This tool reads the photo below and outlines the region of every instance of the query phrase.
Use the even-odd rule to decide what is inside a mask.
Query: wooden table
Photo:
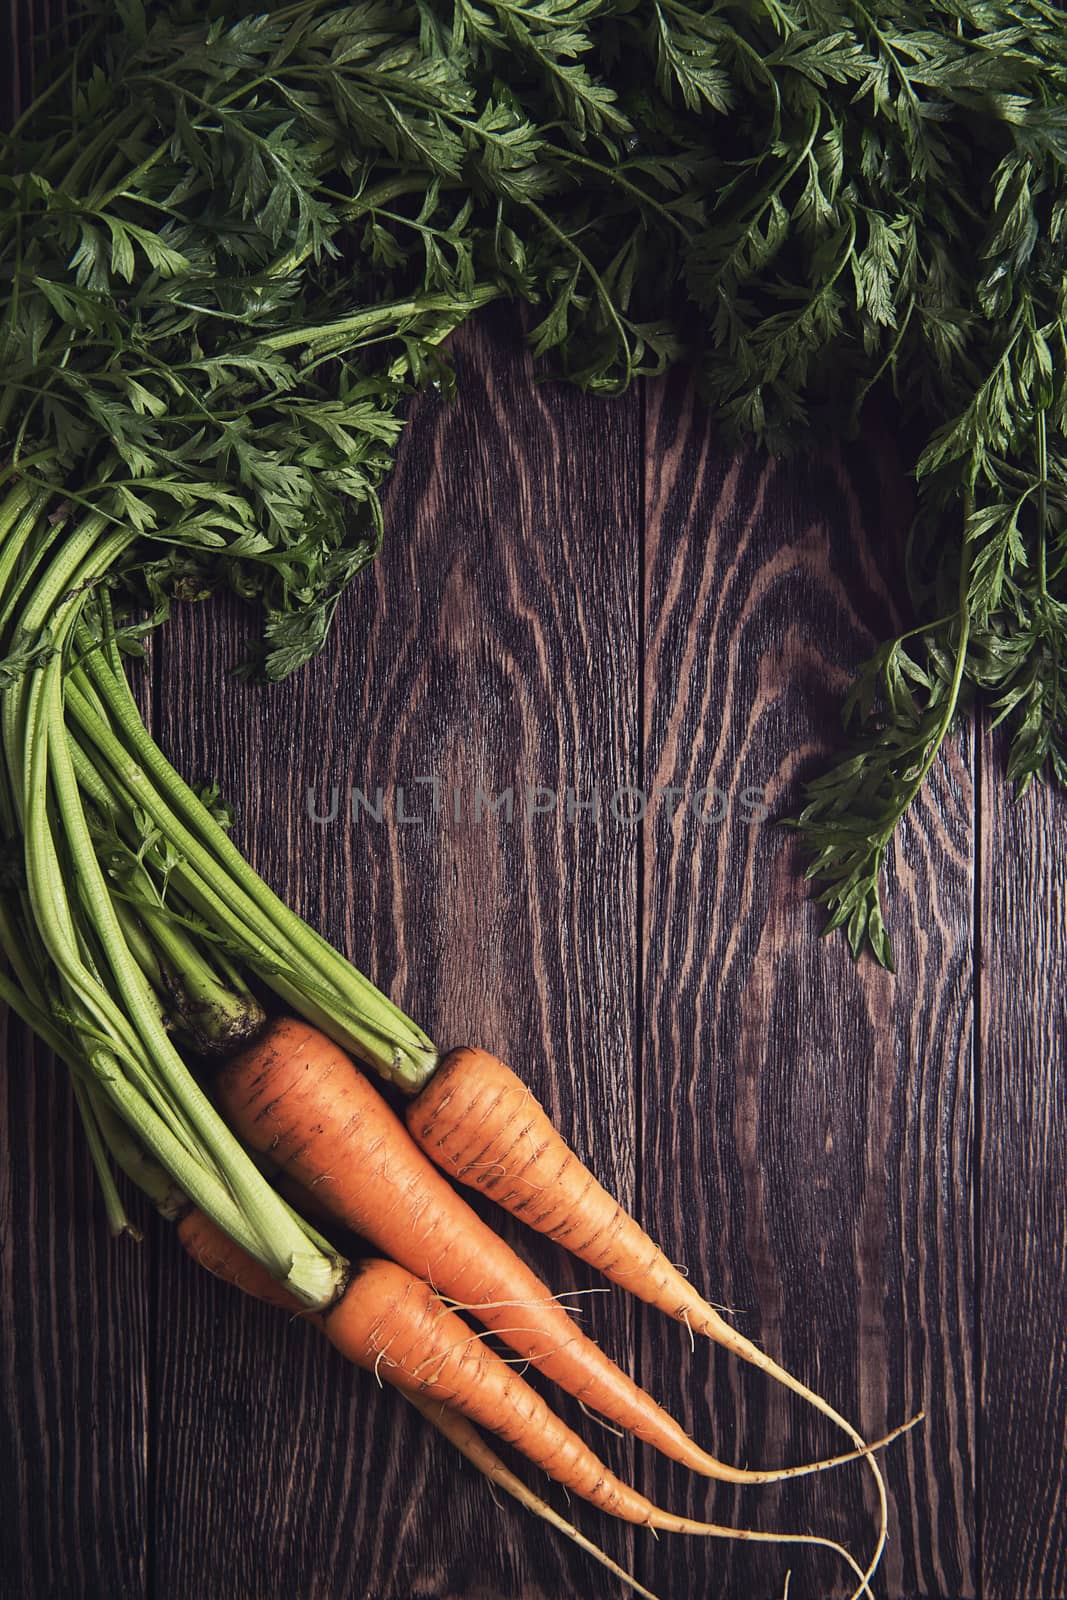
[[[1040,789],[1013,805],[997,737],[968,729],[953,740],[902,835],[888,883],[896,978],[823,941],[790,834],[777,825],[836,738],[836,705],[851,668],[891,626],[898,598],[883,587],[906,517],[906,488],[886,435],[782,464],[722,452],[682,374],[605,403],[552,384],[537,388],[507,312],[483,318],[456,342],[460,400],[418,402],[388,494],[386,551],[344,602],[326,654],[295,680],[267,690],[231,678],[254,621],[229,601],[183,608],[153,642],[148,680],[153,731],[187,775],[218,778],[238,809],[237,837],[259,871],[445,1043],[480,1039],[518,1065],[598,1171],[739,1324],[875,1435],[924,1406],[928,1421],[886,1457],[893,1518],[882,1595],[1028,1600],[1066,1596],[1064,1384],[1064,798]],[[235,1600],[608,1595],[618,1591],[597,1567],[490,1494],[394,1397],[352,1372],[312,1333],[206,1279],[147,1215],[143,1245],[110,1242],[64,1078],[11,1027],[0,1139],[0,1245],[3,1263],[0,1590],[5,1596]],[[831,1431],[802,1406],[614,1293],[586,1306],[595,1335],[709,1445],[740,1463],[786,1463],[836,1445]],[[661,1595],[772,1600],[791,1565],[793,1596],[848,1592],[831,1558],[638,1534],[576,1517]],[[599,1432],[606,1457],[668,1506],[765,1527],[819,1529],[864,1546],[871,1520],[858,1468],[772,1491],[713,1490]],[[595,1276],[508,1227],[553,1285],[589,1288]]]
[[[460,400],[419,400],[387,496],[385,554],[342,603],[330,647],[298,679],[267,690],[232,678],[254,621],[230,601],[184,607],[153,641],[141,688],[155,735],[189,777],[217,777],[237,809],[236,839],[267,879],[446,1044],[476,1039],[514,1062],[599,1173],[740,1326],[875,1435],[925,1406],[927,1422],[886,1456],[893,1527],[878,1592],[893,1599],[1061,1600],[1067,1593],[1064,1062],[1066,800],[1041,788],[1012,803],[1000,739],[983,722],[953,738],[902,832],[888,878],[895,978],[825,942],[791,834],[778,825],[838,740],[837,707],[852,670],[902,614],[902,595],[881,576],[898,566],[908,495],[888,427],[844,449],[831,441],[787,464],[723,452],[682,374],[606,402],[533,380],[510,313],[484,316],[455,342]],[[314,1334],[199,1274],[146,1212],[143,1244],[111,1243],[64,1076],[9,1022],[0,1108],[0,1592],[5,1600],[553,1600],[623,1592],[597,1566],[490,1492],[398,1399],[352,1371]],[[738,1463],[782,1464],[838,1447],[831,1430],[800,1404],[616,1293],[586,1302],[589,1329],[708,1445]],[[842,1570],[823,1554],[651,1537],[574,1508],[575,1519],[657,1592],[674,1600],[776,1600],[791,1566],[793,1597],[848,1593]],[[724,1521],[824,1532],[866,1549],[872,1508],[858,1467],[769,1491],[710,1490],[560,1406],[617,1468],[665,1505]],[[507,1233],[558,1288],[593,1288],[594,1276],[508,1224]]]

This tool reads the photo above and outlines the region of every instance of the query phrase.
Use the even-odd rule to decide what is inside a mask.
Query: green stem
[[[113,1159],[136,1186],[147,1195],[158,1212],[168,1221],[177,1222],[191,1206],[188,1196],[174,1183],[163,1168],[147,1154],[139,1142],[131,1136],[126,1126],[102,1097],[93,1084],[94,1108],[100,1131]]]
[[[123,673],[82,635],[85,667],[141,768],[106,729],[84,717],[84,707],[74,695],[70,706],[83,727],[148,814],[188,861],[262,940],[268,949],[281,953],[284,964],[298,970],[304,962],[336,993],[344,1008],[344,1024],[355,1036],[357,1053],[388,1078],[415,1094],[438,1064],[434,1046],[421,1029],[276,896],[248,864],[228,836],[168,762],[144,728]]]
[[[887,846],[898,824],[919,793],[946,737],[955,716],[964,676],[970,632],[971,616],[968,595],[970,566],[965,545],[962,557],[958,586],[958,616],[959,636],[953,670],[942,715],[930,740],[918,772],[907,786],[888,823],[879,836],[881,850]],[[973,496],[968,495],[964,518],[965,527],[971,513]]]
[[[116,915],[120,923],[123,936],[131,955],[136,962],[149,985],[160,1001],[161,1017],[165,1022],[162,1005],[162,982],[159,962],[148,935],[130,905],[119,897],[114,902]]]
[[[71,1080],[75,1100],[84,1129],[91,1157],[103,1195],[110,1233],[115,1237],[129,1234],[140,1242],[141,1234],[130,1221],[115,1182],[108,1158],[108,1153],[101,1133],[97,1111],[92,1092],[80,1075],[72,1073]]]
[[[116,815],[113,793],[76,739],[70,739],[71,754],[79,784],[87,796],[101,814],[114,819]]]
[[[299,985],[336,1016],[331,1034],[335,1038],[338,1025],[345,1031],[341,1042],[385,1073],[395,1070],[398,1045],[396,1023],[387,1013],[374,1017],[361,996],[353,1003],[332,977],[331,963],[316,963],[322,942],[305,924],[299,924],[307,938],[292,940],[220,867],[152,785],[146,771],[100,720],[90,716],[74,681],[67,686],[67,702],[77,722],[109,766],[119,791],[125,791],[125,805],[142,810],[182,854],[170,873],[172,881],[181,887],[194,909],[239,946],[252,968],[275,988],[280,973],[290,972],[292,980],[283,991],[287,999]],[[327,949],[344,973],[348,965],[327,945]],[[385,1008],[392,1005],[366,984]],[[271,892],[258,881],[267,896]]]
[[[65,698],[69,713],[107,765],[107,813],[133,853],[139,848],[139,836],[133,812],[146,810],[146,776],[110,729],[106,718],[93,709],[84,690],[92,686],[68,677]],[[184,854],[169,868],[169,888],[180,891],[193,913],[203,918],[221,936],[240,946],[243,956],[258,974],[265,976],[288,959],[278,941],[266,942],[212,886],[218,879],[218,862],[208,862],[208,877],[203,876]],[[77,750],[79,766],[84,763],[105,783],[99,768],[95,766],[72,731],[67,731],[73,754]],[[152,803],[151,817],[158,824],[174,816],[154,790],[148,797]],[[295,974],[300,959],[297,951],[289,950]]]
[[[343,348],[355,337],[371,329],[438,311],[457,311],[463,319],[503,294],[502,288],[494,284],[477,285],[466,295],[431,293],[366,308],[345,318],[313,327],[296,327],[250,341],[247,348],[268,349],[276,352],[300,346],[309,346],[312,357],[324,354],[335,346]]]
[[[53,634],[44,635],[45,623],[54,620],[61,597],[70,588],[89,583],[110,565],[134,536],[124,531],[100,541],[100,536],[107,524],[100,514],[92,514],[70,535],[61,552],[47,570],[21,614],[16,632],[27,640],[54,648]],[[16,820],[23,821],[23,792],[19,777],[24,765],[24,720],[27,697],[26,678],[4,692],[0,720],[0,735],[7,758],[15,804]]]
[[[264,1012],[247,989],[236,992],[213,971],[191,938],[170,913],[142,902],[137,909],[158,956],[163,992],[178,1020],[190,1033],[195,1050],[201,1054],[232,1053],[250,1044],[265,1024]]]
[[[258,1231],[248,1223],[243,1208],[236,1202],[227,1183],[206,1168],[186,1147],[128,1082],[115,1055],[104,1048],[94,1048],[87,1057],[98,1087],[123,1121],[153,1153],[180,1189],[187,1192],[235,1241],[261,1261],[265,1261]],[[269,1260],[265,1262],[309,1308],[324,1309],[336,1298],[336,1289],[309,1289],[302,1285],[306,1274],[276,1269]],[[331,1267],[330,1280],[343,1281],[342,1276]]]
[[[12,535],[12,530],[16,528],[28,510],[36,504],[40,506],[47,501],[47,493],[43,493],[36,484],[23,479],[17,482],[8,492],[0,509],[0,539],[6,550],[7,544]]]
[[[328,1304],[341,1284],[337,1264],[312,1246],[218,1116],[173,1049],[154,1010],[147,985],[129,955],[119,924],[100,882],[95,882],[90,842],[80,831],[76,813],[65,804],[68,783],[59,760],[55,778],[65,827],[78,867],[90,882],[86,899],[127,1010],[169,1097],[178,1103],[196,1138],[192,1153],[154,1116],[144,1117],[144,1099],[119,1093],[123,1085],[109,1076],[108,1085],[129,1121],[134,1098],[138,1112],[131,1122],[185,1191],[310,1306]],[[201,1151],[211,1158],[212,1168],[204,1167]]]
[[[24,553],[31,534],[37,529],[38,535],[21,564],[17,577],[5,595],[11,569],[6,569],[0,581],[0,596],[4,596],[0,614],[0,639],[8,640],[9,626],[16,607],[35,577],[44,558],[65,530],[65,517],[59,516],[55,522],[40,523],[40,515],[51,496],[42,491],[27,513],[23,524],[9,536],[14,560]]]
[[[5,695],[6,755],[25,818],[27,878],[33,914],[47,952],[87,1015],[98,1042],[86,1057],[104,1089],[182,1187],[220,1224],[310,1305],[327,1305],[343,1284],[343,1267],[312,1244],[236,1141],[172,1047],[159,1016],[152,991],[130,951],[95,852],[66,735],[63,710],[64,651],[85,600],[85,585],[106,571],[131,534],[115,532],[93,544],[100,520],[89,518],[42,579],[24,613],[24,624],[31,633],[51,607],[52,655]],[[123,1000],[120,1007],[87,959],[93,943],[98,944]],[[65,874],[57,855],[50,823],[54,799],[71,863]],[[127,1081],[119,1062],[125,1060],[133,1069],[141,1090]],[[67,903],[66,881],[77,884],[77,908]]]
[[[132,896],[130,904],[119,894],[113,898],[130,949],[171,1020],[183,1026],[198,1054],[231,1053],[249,1044],[263,1027],[265,1015],[236,968],[216,950],[210,960],[186,926],[180,912],[163,902],[172,876],[168,874],[158,889],[140,854],[145,841],[138,838],[131,816],[123,814],[115,795],[72,732],[68,734],[69,749],[79,785],[114,829],[118,850],[125,835],[127,863],[118,869],[123,889]],[[79,699],[79,692],[69,677],[66,684],[66,699]]]
[[[100,940],[130,1018],[167,1090],[186,1114],[196,1134],[218,1166],[259,1241],[254,1253],[310,1303],[316,1302],[331,1281],[332,1265],[316,1250],[309,1251],[306,1236],[293,1223],[174,1050],[158,1015],[150,988],[129,952],[93,847],[63,729],[62,680],[58,656],[44,670],[44,714],[56,736],[49,738],[47,729],[41,742],[48,750],[50,775],[64,830],[79,879],[81,900]]]

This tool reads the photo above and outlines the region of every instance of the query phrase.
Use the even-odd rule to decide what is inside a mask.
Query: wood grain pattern
[[[1067,1594],[1067,1478],[1063,1462],[1067,1428],[1067,1322],[1064,1315],[1067,1277],[1067,1136],[1067,796],[1036,787],[1017,803],[996,779],[1006,761],[1006,739],[986,733],[982,757],[990,779],[983,787],[982,834],[981,1131],[980,1135],[982,1371],[982,1549],[986,1600],[1042,1600]]]
[[[44,72],[49,56],[61,50],[71,40],[71,12],[77,10],[62,0],[6,0],[0,26],[4,31],[5,47],[0,54],[0,126],[7,128],[32,97],[36,74]]]
[[[633,1084],[636,889],[634,837],[565,811],[528,815],[526,788],[585,792],[636,767],[640,405],[637,395],[611,408],[558,388],[535,388],[507,320],[467,331],[455,347],[464,401],[452,408],[428,397],[417,406],[387,503],[389,557],[347,602],[331,649],[295,682],[265,692],[226,680],[238,627],[231,606],[183,612],[163,638],[162,740],[185,770],[216,774],[240,810],[239,839],[265,877],[424,1022],[442,1044],[481,1039],[515,1062],[617,1190],[632,1201],[636,1124]],[[505,1506],[499,1513],[480,1484],[391,1396],[342,1371],[338,1357],[272,1330],[255,1307],[227,1315],[225,1339],[213,1338],[223,1307],[174,1283],[168,1262],[160,1279],[162,1408],[155,1513],[158,1596],[187,1595],[206,1559],[216,1595],[524,1596],[618,1592],[590,1562]],[[630,1314],[618,1296],[592,1304],[586,1320],[621,1361],[632,1366]],[[592,1283],[515,1229],[520,1246],[559,1289]],[[286,1469],[263,1484],[264,1443],[284,1436]],[[633,1534],[613,1525],[596,1534],[625,1563]],[[353,785],[383,810],[381,822],[348,805]],[[607,1455],[626,1468],[629,1452],[598,1434]],[[487,808],[511,789],[512,817]],[[258,1421],[258,1392],[267,1394],[272,1422]],[[180,686],[199,685],[193,708]]]
[[[775,826],[834,743],[838,703],[852,668],[891,627],[902,597],[883,584],[903,528],[900,474],[884,434],[775,465],[721,451],[680,374],[608,404],[532,380],[511,316],[486,316],[456,342],[460,401],[419,400],[387,498],[388,544],[381,563],[346,600],[331,649],[295,682],[266,691],[231,679],[251,619],[227,600],[184,611],[156,643],[154,677],[141,683],[161,738],[190,777],[217,776],[239,809],[238,838],[260,871],[446,1044],[473,1037],[514,1061],[598,1171],[740,1325],[873,1433],[925,1404],[927,1424],[887,1458],[894,1526],[879,1591],[890,1600],[1067,1600],[1067,1342],[1064,1335],[1067,800],[1044,790],[1011,804],[997,737],[956,739],[908,821],[890,875],[890,923],[901,969],[894,981],[823,943],[793,842]],[[620,1593],[597,1567],[488,1492],[395,1396],[379,1394],[304,1327],[245,1301],[196,1271],[154,1221],[143,1246],[110,1243],[64,1075],[8,1021],[0,1124],[0,1600],[548,1600]],[[776,1389],[615,1295],[589,1301],[590,1328],[713,1448],[748,1464],[803,1459],[835,1443],[829,1426]],[[842,1573],[825,1556],[646,1537],[570,1507],[577,1521],[670,1600],[771,1600],[791,1566],[794,1594],[847,1594]],[[594,1431],[601,1453],[664,1504],[736,1521],[830,1531],[864,1548],[872,1500],[855,1468],[778,1491],[714,1492]],[[30,85],[34,38],[64,25],[65,0],[8,0],[0,109],[9,116]],[[509,1235],[559,1288],[592,1288],[593,1278],[512,1227]],[[382,785],[382,821],[348,809],[353,785],[375,806]],[[613,812],[635,802],[626,785],[651,799],[640,826]],[[512,820],[490,807],[510,787]]]
[[[799,780],[825,757],[847,672],[892,627],[894,600],[880,581],[907,505],[891,454],[868,441],[786,464],[720,452],[682,377],[650,389],[647,484],[645,767],[650,788],[685,792],[673,818],[665,808],[645,834],[645,1030],[642,1206],[664,1234],[685,1241],[686,1259],[711,1297],[739,1310],[741,1327],[827,1396],[871,1437],[927,1405],[927,1426],[887,1458],[894,1522],[883,1582],[890,1595],[972,1596],[977,1586],[973,1492],[974,1460],[971,1035],[973,802],[970,738],[951,747],[907,828],[890,885],[890,927],[899,953],[897,978],[850,960],[841,943],[819,944],[820,913],[804,896],[798,852],[774,820],[799,808]],[[757,1463],[807,1459],[833,1436],[811,1413],[724,1357],[688,1359],[677,1333],[658,1331],[646,1347],[644,1375],[675,1373],[667,1403],[688,1399],[694,1427],[703,1419],[730,1458]],[[722,1513],[774,1527],[828,1530],[851,1545],[867,1539],[858,1468],[755,1500],[751,1492],[720,1495]],[[688,1593],[774,1593],[785,1569],[781,1552],[736,1547],[692,1556]],[[849,1593],[845,1575],[820,1553],[789,1562],[822,1592]],[[697,821],[692,799],[714,785],[722,821]],[[770,819],[753,822],[747,800],[765,802]],[[664,1556],[653,1570],[663,1584],[672,1570]]]
[[[0,1597],[7,1600],[60,1596],[65,1600],[96,1600],[105,1596],[142,1597],[145,1591],[148,1526],[146,1511],[146,1449],[150,1362],[146,1311],[148,1252],[130,1240],[112,1242],[66,1074],[15,1020],[5,1015],[3,1047],[7,1068],[0,1090],[0,1464]]]

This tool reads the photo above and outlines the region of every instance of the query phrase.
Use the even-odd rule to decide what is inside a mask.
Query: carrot
[[[642,1228],[600,1184],[563,1139],[532,1092],[508,1066],[484,1050],[462,1047],[447,1055],[427,1085],[406,1109],[407,1126],[417,1143],[450,1176],[485,1193],[505,1209],[560,1244],[632,1294],[756,1366],[824,1413],[860,1447],[861,1436],[830,1404],[729,1325],[676,1268]],[[872,1571],[884,1546],[887,1515],[885,1487],[878,1464],[868,1455],[879,1497],[881,1531]]]
[[[402,1391],[430,1421],[441,1407],[453,1434],[472,1440],[456,1419],[463,1418],[494,1431],[558,1482],[599,1509],[622,1520],[661,1531],[755,1542],[815,1544],[844,1558],[865,1588],[864,1576],[849,1553],[836,1542],[816,1535],[785,1534],[705,1523],[665,1511],[614,1475],[509,1364],[496,1354],[423,1281],[391,1261],[372,1259],[356,1264],[341,1298],[313,1319],[344,1357]],[[300,1304],[200,1211],[190,1211],[177,1228],[184,1248],[201,1264],[249,1294],[298,1311]]]
[[[458,1450],[463,1454],[491,1485],[499,1485],[523,1507],[546,1522],[589,1554],[636,1593],[648,1600],[657,1600],[655,1596],[576,1527],[562,1516],[505,1466],[466,1417],[449,1406],[408,1395],[409,1402]]]
[[[321,1318],[312,1313],[273,1276],[268,1269],[233,1240],[205,1213],[191,1205],[178,1220],[176,1232],[183,1249],[198,1265],[249,1296],[313,1321],[321,1327]]]
[[[347,1225],[396,1262],[475,1315],[523,1357],[583,1403],[697,1473],[738,1484],[766,1483],[835,1465],[856,1455],[795,1467],[751,1471],[727,1465],[701,1449],[679,1424],[588,1339],[535,1273],[469,1207],[419,1149],[400,1120],[346,1054],[328,1038],[303,1021],[281,1017],[252,1046],[223,1066],[216,1080],[216,1094],[227,1119],[246,1142],[308,1188]]]
[[[499,1486],[529,1512],[551,1525],[646,1600],[658,1600],[611,1557],[511,1472],[462,1413],[441,1402],[413,1394],[405,1396],[431,1426],[452,1444],[490,1484]],[[181,1245],[196,1263],[244,1293],[302,1317],[322,1328],[324,1319],[308,1310],[275,1280],[269,1271],[226,1235],[206,1214],[193,1207],[182,1215],[177,1230]],[[309,1197],[307,1191],[297,1194],[299,1186],[291,1179],[292,1198],[303,1205]]]
[[[406,1112],[407,1127],[420,1147],[453,1178],[490,1196],[498,1205],[563,1246],[629,1292],[766,1372],[816,1407],[854,1437],[852,1428],[827,1402],[729,1325],[670,1261],[649,1236],[597,1180],[565,1142],[532,1092],[507,1065],[485,1051],[464,1047],[451,1052]]]
[[[423,1280],[392,1261],[372,1260],[358,1265],[345,1295],[325,1314],[325,1334],[344,1355],[406,1392],[442,1401],[502,1437],[554,1479],[601,1510],[624,1520],[662,1530],[735,1538],[793,1542],[806,1536],[771,1534],[702,1523],[664,1511],[614,1475],[510,1364],[497,1355]]]

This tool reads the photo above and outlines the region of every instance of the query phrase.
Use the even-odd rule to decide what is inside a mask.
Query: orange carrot
[[[579,1530],[512,1473],[490,1448],[482,1436],[467,1418],[450,1407],[409,1395],[410,1402],[489,1482],[502,1488],[530,1512],[548,1523],[589,1554],[645,1600],[656,1600],[656,1597]]]
[[[406,1397],[428,1423],[464,1455],[489,1483],[500,1487],[526,1509],[561,1532],[645,1600],[658,1600],[653,1594],[509,1470],[465,1416],[446,1403],[410,1393]],[[269,1271],[226,1235],[206,1214],[194,1208],[183,1211],[177,1231],[184,1250],[201,1266],[249,1296],[260,1299],[314,1323],[320,1329],[324,1328],[323,1317],[307,1312],[303,1305],[274,1279]],[[290,1201],[304,1209],[310,1194],[290,1179]]]
[[[483,1322],[540,1371],[591,1408],[696,1472],[733,1483],[766,1483],[824,1468],[856,1455],[795,1467],[755,1471],[728,1466],[701,1449],[677,1423],[585,1336],[542,1281],[461,1199],[417,1146],[397,1116],[339,1046],[305,1022],[286,1017],[275,1021],[254,1045],[224,1065],[215,1083],[222,1110],[240,1136],[305,1186],[367,1241]]]
[[[562,1245],[629,1292],[754,1365],[818,1408],[861,1447],[862,1437],[835,1408],[730,1326],[666,1257],[649,1236],[597,1180],[565,1142],[532,1092],[509,1067],[484,1050],[463,1047],[449,1053],[406,1112],[407,1127],[421,1148],[452,1177],[491,1196],[501,1206]],[[884,1545],[887,1511],[884,1482],[877,1463],[868,1455],[879,1498],[881,1529],[873,1568]]]
[[[834,1551],[862,1579],[861,1571],[844,1547],[821,1536],[765,1532],[701,1522],[664,1511],[612,1473],[577,1435],[551,1411],[546,1402],[421,1280],[393,1262],[377,1259],[357,1263],[341,1298],[313,1320],[347,1359],[401,1390],[432,1421],[436,1405],[495,1432],[554,1479],[601,1510],[620,1519],[657,1530],[747,1541],[814,1544]],[[200,1211],[190,1211],[178,1226],[183,1247],[201,1264],[256,1297],[298,1310],[298,1303]]]
[[[198,1265],[247,1295],[312,1321],[321,1327],[321,1317],[307,1311],[306,1306],[279,1283],[266,1267],[249,1254],[226,1234],[216,1223],[197,1207],[190,1206],[178,1220],[176,1232],[183,1249]]]
[[[706,1335],[790,1388],[852,1434],[853,1430],[829,1404],[729,1325],[669,1260],[649,1236],[597,1180],[565,1142],[532,1092],[507,1065],[485,1051],[464,1047],[451,1052],[406,1112],[407,1127],[420,1147],[453,1178],[490,1196],[496,1203],[569,1250],[629,1292],[686,1325],[692,1332]]]
[[[346,1294],[325,1314],[325,1334],[344,1355],[409,1394],[442,1401],[503,1438],[553,1478],[600,1509],[621,1519],[663,1530],[741,1538],[779,1539],[790,1537],[717,1527],[665,1512],[612,1474],[586,1444],[550,1408],[538,1393],[419,1278],[391,1261],[375,1260],[358,1265]]]

